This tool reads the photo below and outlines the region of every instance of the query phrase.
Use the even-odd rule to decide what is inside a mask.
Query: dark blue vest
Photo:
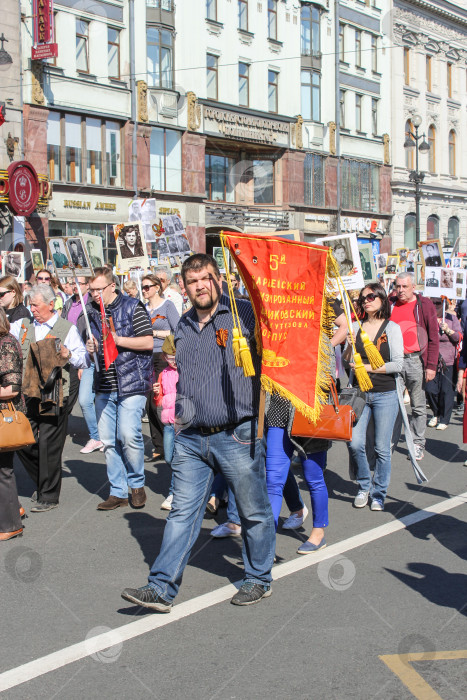
[[[123,350],[119,347],[119,354],[115,361],[118,385],[118,392],[120,396],[125,396],[137,394],[146,394],[152,389],[152,350],[142,351]],[[136,299],[128,297],[117,291],[118,297],[112,305],[112,317],[117,336],[130,337],[134,336],[132,320],[135,309],[140,302]],[[102,331],[100,309],[93,302],[92,310],[89,316],[92,333],[99,341]],[[96,391],[99,391],[100,372],[95,372]]]

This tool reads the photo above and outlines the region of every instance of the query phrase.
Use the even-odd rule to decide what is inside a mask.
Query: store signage
[[[53,43],[54,36],[53,19],[53,0],[33,0],[33,28],[34,44],[31,55],[33,60],[39,60],[58,56],[58,48],[57,44]]]
[[[34,168],[28,161],[18,161],[11,164],[8,169],[8,182],[9,206],[17,216],[29,216],[35,209],[39,200],[40,189],[38,177]]]
[[[315,222],[320,223],[329,223],[330,221],[330,217],[325,215],[305,214],[305,221]]]
[[[362,217],[341,217],[341,232],[350,233],[354,232],[359,233],[377,233],[382,234],[386,231],[383,227],[384,222],[380,220]]]
[[[204,106],[204,130],[227,138],[243,140],[249,140],[263,143],[288,146],[290,138],[290,127],[289,123],[271,119],[257,117],[246,114],[238,113]]]
[[[91,201],[73,200],[64,200],[63,204],[64,208],[81,209],[90,210],[92,205]],[[112,211],[116,211],[117,206],[116,203],[96,202],[94,208],[96,210]]]

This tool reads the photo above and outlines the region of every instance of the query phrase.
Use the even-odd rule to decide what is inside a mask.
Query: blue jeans
[[[175,432],[174,424],[164,424],[163,438],[164,454],[164,458],[167,463],[170,467],[172,461],[174,448]],[[172,471],[171,485],[170,483],[169,495],[173,495],[174,485],[173,473]]]
[[[166,522],[161,550],[150,571],[148,582],[164,600],[171,601],[177,595],[182,579],[183,572],[200,531],[215,471],[221,471],[235,495],[241,521],[243,542],[244,579],[269,587],[274,554],[275,536],[273,518],[267,494],[264,463],[264,442],[256,438],[257,420],[243,422],[233,429],[209,435],[202,435],[198,429],[187,429],[176,436],[172,467],[174,475],[174,497],[171,510]]]
[[[360,489],[370,493],[370,498],[380,500],[384,503],[390,479],[391,469],[391,440],[394,426],[399,410],[398,400],[396,391],[367,393],[366,404],[357,425],[353,428],[352,441],[348,444],[348,448],[357,465],[356,478]],[[375,435],[374,439],[375,469],[372,483],[370,468],[367,457],[366,450],[367,428],[371,415],[373,415]]]
[[[144,447],[141,422],[146,402],[146,396],[138,394],[126,397],[119,397],[118,392],[97,393],[95,398],[98,427],[100,438],[104,445],[108,478],[111,485],[110,494],[122,498],[128,498],[128,487],[133,489],[143,487],[145,482],[144,467]]]
[[[291,514],[304,508],[304,503],[301,497],[297,482],[291,468],[289,468],[286,481],[283,487],[283,497]],[[228,491],[227,521],[235,524],[240,525],[240,521],[234,495],[230,488]],[[277,521],[276,523],[276,530],[277,528]]]
[[[269,427],[267,437],[266,474],[268,493],[273,511],[276,530],[281,509],[285,485],[290,467],[290,462],[295,448],[284,428]],[[313,527],[323,528],[329,526],[328,509],[328,493],[324,478],[324,470],[326,462],[326,451],[321,451],[301,458],[304,476],[309,489],[313,514]]]
[[[93,390],[93,384],[95,367],[92,362],[90,367],[83,370],[79,388],[79,404],[89,432],[90,439],[99,440],[95,403],[95,393]]]

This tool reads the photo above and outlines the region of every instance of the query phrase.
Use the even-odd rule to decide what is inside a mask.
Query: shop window
[[[48,176],[51,181],[57,181],[61,180],[61,125],[60,114],[52,112],[50,112],[47,121],[47,150],[48,172]]]
[[[173,86],[173,36],[170,31],[151,26],[147,26],[147,70],[148,86],[151,87],[171,89]]]
[[[277,40],[277,0],[268,0],[268,38],[270,39]]]
[[[102,139],[101,120],[98,119],[86,118],[86,138],[87,166],[86,181],[90,184],[102,184]]]
[[[307,153],[305,157],[304,166],[305,200],[305,205],[316,206],[325,206],[325,177],[324,172],[325,157],[316,154]]]
[[[448,151],[449,149],[449,173],[452,177],[456,175],[456,134],[454,130],[449,131]]]
[[[318,8],[308,5],[301,5],[301,55],[307,56],[318,55],[320,51],[320,13]]]
[[[414,251],[417,248],[416,233],[416,218],[415,214],[411,213],[405,216],[404,223],[404,247]]]
[[[238,0],[238,29],[244,31],[248,31],[248,0]]]
[[[158,191],[181,192],[181,136],[180,132],[173,130],[153,127],[151,131],[150,146],[150,176],[151,188]]]
[[[341,181],[342,203],[343,209],[376,212],[379,210],[379,166],[368,163],[352,160],[343,159],[341,173]]]
[[[249,107],[249,68],[248,64],[239,61],[239,106]]]
[[[77,18],[76,21],[76,67],[77,71],[88,73],[89,71],[89,23]]]
[[[207,89],[207,96],[209,99],[218,100],[218,60],[217,56],[208,53],[206,56],[206,67]]]
[[[456,217],[451,217],[448,222],[448,241],[450,246],[453,246],[459,236],[459,219]]]
[[[428,164],[430,173],[436,173],[436,132],[435,128],[432,124],[428,130],[428,141],[430,148],[428,154]]]
[[[253,160],[253,167],[254,199],[254,204],[274,204],[274,165],[273,161],[267,160]]]
[[[106,159],[107,185],[114,187],[121,187],[121,167],[120,144],[120,125],[117,123],[108,121],[105,123],[106,135]]]
[[[82,142],[81,115],[65,115],[65,133],[66,155],[66,180],[69,182],[82,182],[82,170],[81,166],[82,150]]]
[[[268,70],[268,108],[269,112],[276,113],[278,112],[278,83],[279,75],[276,71]]]
[[[211,201],[235,202],[235,192],[234,188],[235,184],[233,175],[234,171],[235,160],[227,157],[211,154],[206,154],[205,159],[206,198]]]
[[[119,30],[109,27],[108,28],[108,72],[109,78],[120,79],[120,34]]]
[[[430,215],[427,220],[427,240],[439,239],[439,218],[435,215]]]
[[[301,72],[301,114],[304,120],[318,122],[320,121],[320,73],[315,71],[303,70]]]

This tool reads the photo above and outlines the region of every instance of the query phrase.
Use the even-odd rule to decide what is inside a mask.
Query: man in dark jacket
[[[426,406],[425,383],[435,378],[438,363],[439,349],[439,329],[436,310],[430,299],[415,293],[414,278],[411,273],[401,273],[395,278],[397,299],[392,310],[391,320],[398,324],[402,331],[404,346],[404,365],[401,376],[409,394],[412,411],[409,421],[414,440],[417,461],[424,457],[425,435],[427,417]],[[400,415],[396,422],[395,436],[400,436],[401,420]]]
[[[95,269],[89,284],[89,292],[93,299],[90,320],[93,338],[85,343],[89,353],[98,351],[99,371],[95,374],[96,388],[96,411],[99,435],[104,445],[108,477],[110,484],[110,497],[98,505],[98,510],[111,510],[128,505],[128,489],[131,488],[133,507],[140,508],[146,504],[144,465],[144,447],[141,424],[147,396],[152,386],[152,367],[153,333],[149,315],[141,302],[118,291],[111,270],[103,267]],[[101,312],[99,302],[100,297],[105,308],[105,313],[119,355],[105,368]],[[104,339],[107,344],[107,334]]]

